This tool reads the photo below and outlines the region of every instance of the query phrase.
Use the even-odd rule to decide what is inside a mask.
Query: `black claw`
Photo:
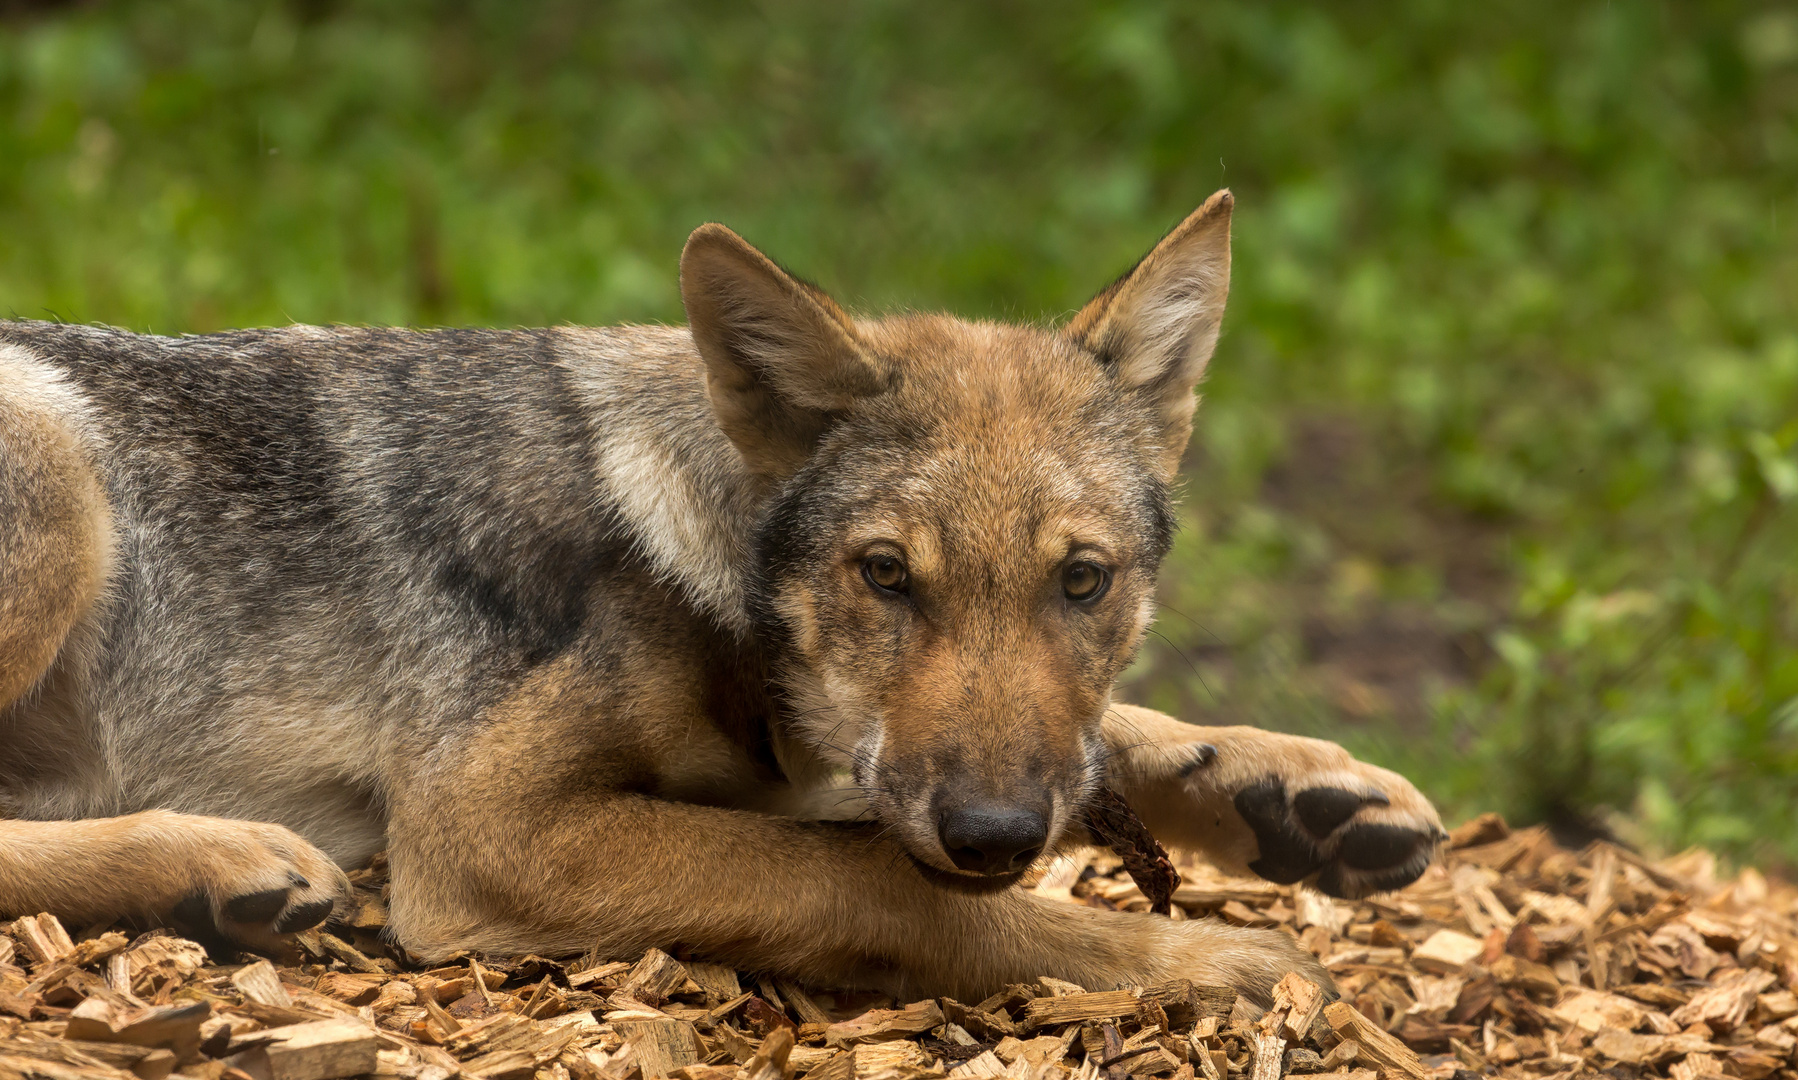
[[[287,906],[288,890],[282,887],[234,897],[224,905],[224,913],[230,920],[241,923],[266,923],[274,919]]]
[[[1197,744],[1193,749],[1193,759],[1182,768],[1180,775],[1184,777],[1216,760],[1218,753],[1216,747],[1210,744]]]
[[[1428,839],[1428,834],[1389,824],[1367,824],[1353,827],[1343,836],[1337,856],[1348,866],[1357,870],[1385,870],[1403,865],[1414,858],[1420,845]]]
[[[296,871],[290,871],[289,876],[289,881],[290,887],[303,890],[310,887],[310,883],[308,879]]]
[[[1363,797],[1355,792],[1333,787],[1322,787],[1299,792],[1293,799],[1293,805],[1299,819],[1312,834],[1320,838],[1327,837],[1351,818],[1363,805]]]
[[[293,907],[275,923],[275,930],[279,933],[290,933],[308,929],[321,923],[330,915],[333,907],[332,900],[322,899]]]
[[[1252,871],[1264,878],[1279,884],[1292,884],[1314,872],[1323,862],[1315,845],[1292,827],[1287,817],[1284,787],[1278,781],[1269,780],[1239,791],[1234,800],[1235,807],[1254,832],[1258,841],[1259,858],[1249,864]]]

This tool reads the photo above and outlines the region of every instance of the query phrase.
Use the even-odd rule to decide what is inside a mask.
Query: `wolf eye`
[[[869,557],[863,564],[863,576],[872,585],[883,592],[898,593],[904,591],[908,581],[908,575],[904,563],[896,557],[882,554]]]
[[[1062,579],[1064,594],[1069,600],[1079,602],[1093,602],[1104,594],[1109,584],[1110,576],[1103,568],[1091,562],[1082,561],[1070,564],[1064,569]]]

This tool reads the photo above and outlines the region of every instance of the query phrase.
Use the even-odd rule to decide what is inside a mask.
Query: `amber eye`
[[[872,585],[881,591],[895,593],[904,592],[908,581],[908,576],[905,565],[899,558],[890,555],[878,554],[867,558],[863,564],[863,576]]]
[[[1078,602],[1092,602],[1104,594],[1109,583],[1109,574],[1102,567],[1090,562],[1083,561],[1070,564],[1063,571],[1063,594],[1070,600]]]

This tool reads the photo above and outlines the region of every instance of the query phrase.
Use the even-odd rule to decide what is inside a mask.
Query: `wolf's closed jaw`
[[[690,327],[431,332],[295,327],[173,340],[66,325],[0,322],[0,507],[0,632],[0,747],[0,840],[0,915],[60,911],[85,924],[139,905],[237,941],[263,945],[324,915],[346,882],[335,868],[391,846],[393,932],[414,955],[434,960],[465,950],[633,956],[654,945],[814,982],[971,999],[1045,973],[1097,989],[1179,978],[1234,985],[1260,1001],[1288,970],[1329,985],[1318,963],[1279,933],[1078,908],[1011,887],[1011,876],[1061,839],[1105,770],[1153,827],[1228,864],[1352,891],[1401,881],[1428,853],[1434,814],[1403,780],[1285,737],[1234,729],[1201,730],[1111,703],[1111,684],[1139,647],[1174,521],[1169,494],[1228,293],[1230,197],[1219,192],[1061,331],[925,316],[857,320],[719,225],[696,230],[680,261]],[[842,805],[868,812],[858,824],[815,820]]]

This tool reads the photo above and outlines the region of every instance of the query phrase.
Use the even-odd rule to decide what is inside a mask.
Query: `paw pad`
[[[1249,864],[1251,871],[1277,884],[1292,884],[1316,875],[1315,886],[1329,895],[1351,898],[1400,887],[1416,879],[1428,865],[1439,830],[1433,826],[1423,830],[1379,822],[1352,823],[1355,815],[1366,806],[1390,806],[1389,799],[1377,790],[1363,794],[1336,787],[1317,787],[1298,792],[1288,800],[1285,784],[1271,778],[1238,791],[1233,804],[1256,835],[1260,857]]]

